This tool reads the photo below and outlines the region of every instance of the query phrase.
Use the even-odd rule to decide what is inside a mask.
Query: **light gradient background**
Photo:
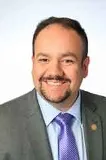
[[[19,96],[29,91],[33,88],[33,84],[31,74],[31,70],[32,64],[31,60],[32,52],[32,36],[38,22],[41,20],[50,16],[65,16],[76,19],[80,22],[85,29],[88,36],[89,42],[89,54],[91,61],[89,69],[89,73],[88,78],[84,79],[83,83],[81,87],[82,88],[88,91],[106,96],[106,85],[105,87],[106,81],[106,1],[104,0],[50,0],[17,0],[19,1],[13,0],[0,0],[0,103],[4,102]]]

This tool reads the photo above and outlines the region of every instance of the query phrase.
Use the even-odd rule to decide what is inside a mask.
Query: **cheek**
[[[34,65],[32,69],[32,74],[34,81],[38,82],[41,77],[43,76],[44,72],[43,68],[37,65]]]
[[[36,83],[38,81],[40,77],[40,73],[36,70],[33,70],[32,73],[33,78]]]
[[[70,77],[68,78],[75,80],[73,79],[78,79],[79,76],[79,79],[82,75],[81,69],[80,69],[77,67],[74,67],[67,69],[64,71],[67,76],[68,77]]]
[[[82,70],[77,67],[73,68],[72,68],[68,70],[67,69],[65,73],[67,77],[71,80],[71,85],[75,87],[79,86],[81,82],[83,77],[82,72]]]
[[[39,80],[40,78],[40,74],[37,69],[32,69],[32,76],[34,85],[37,90],[39,90],[40,84]]]

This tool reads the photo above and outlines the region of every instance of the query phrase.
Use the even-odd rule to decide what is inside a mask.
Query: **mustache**
[[[53,76],[52,75],[45,77],[41,77],[40,80],[41,81],[54,80],[60,81],[69,82],[71,83],[71,80],[68,78],[57,75]]]

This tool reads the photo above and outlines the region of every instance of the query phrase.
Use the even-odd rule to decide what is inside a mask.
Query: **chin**
[[[64,95],[60,96],[55,96],[49,95],[44,92],[41,92],[41,95],[48,101],[52,103],[60,103],[64,101],[69,98],[71,94],[69,93],[71,92],[66,92]]]

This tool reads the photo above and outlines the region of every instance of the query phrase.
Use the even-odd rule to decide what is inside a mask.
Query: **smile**
[[[43,81],[45,82],[49,85],[54,86],[60,86],[65,83],[65,81],[53,80],[45,80],[47,81]]]
[[[57,86],[59,86],[64,83],[58,82],[47,81],[47,84]]]

